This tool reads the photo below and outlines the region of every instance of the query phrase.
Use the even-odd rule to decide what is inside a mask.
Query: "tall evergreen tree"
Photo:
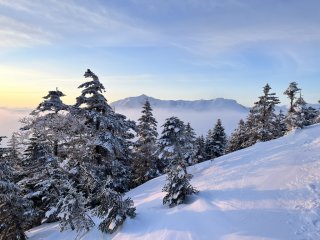
[[[229,153],[239,150],[240,150],[246,147],[246,143],[248,139],[247,131],[246,130],[246,126],[245,122],[241,119],[239,122],[238,126],[231,135],[231,136],[227,144],[226,151],[224,152]]]
[[[125,116],[115,113],[109,105],[102,93],[106,90],[96,75],[88,69],[84,75],[84,77],[92,79],[78,86],[83,89],[71,114],[82,116],[86,119],[85,125],[89,136],[93,136],[94,140],[86,143],[86,154],[82,159],[74,168],[79,183],[82,183],[81,189],[85,191],[89,197],[88,204],[93,208],[96,215],[105,218],[99,226],[100,230],[106,232],[113,232],[122,224],[127,216],[134,217],[133,200],[122,199],[122,192],[128,190],[130,181],[132,180],[132,170],[131,168],[132,152],[131,148],[132,144],[131,140],[134,136],[132,132],[136,128],[134,122],[126,120]],[[101,186],[101,182],[107,183]],[[81,178],[82,174],[86,177]]]
[[[1,147],[0,164],[0,239],[24,240],[26,237],[25,233],[24,233],[27,220],[26,210],[28,209],[29,205],[27,201],[22,198],[19,187],[13,182],[14,176],[14,170],[6,158],[4,149]],[[2,139],[0,136],[0,143]]]
[[[79,114],[84,116],[87,120],[87,124],[91,129],[92,135],[97,136],[95,142],[91,143],[94,144],[91,161],[95,166],[99,166],[99,169],[106,168],[102,171],[97,171],[103,174],[96,177],[103,179],[110,175],[112,176],[114,180],[113,185],[117,191],[126,191],[132,178],[132,171],[131,166],[132,156],[132,152],[130,148],[133,144],[130,140],[135,136],[130,131],[135,130],[135,123],[127,120],[125,116],[115,113],[109,105],[102,93],[106,90],[95,74],[88,69],[84,75],[87,78],[91,78],[91,80],[84,83],[79,86],[82,90],[81,95],[77,99],[75,107],[79,109]]]
[[[207,152],[206,153],[209,159],[213,159],[217,157],[219,157],[223,155],[226,147],[227,141],[226,135],[225,132],[224,127],[223,127],[220,119],[218,119],[214,129],[208,132],[206,147]]]
[[[275,136],[274,134],[275,138],[277,138],[282,137],[287,131],[287,126],[285,120],[286,122],[286,117],[283,113],[281,109],[278,115],[276,115],[275,124]]]
[[[246,125],[246,129],[248,138],[245,148],[252,145],[259,141],[268,141],[277,137],[277,131],[276,120],[275,107],[280,101],[275,95],[275,93],[270,93],[271,87],[267,84],[263,89],[263,96],[259,96],[259,101],[257,101],[251,110],[247,118]]]
[[[59,111],[66,110],[68,110],[68,106],[62,102],[61,97],[66,96],[62,92],[58,90],[58,88],[54,91],[49,91],[49,93],[44,97],[43,97],[45,100],[39,104],[37,108],[33,111],[32,111],[31,115],[39,116],[40,113],[46,113],[46,115],[42,117],[44,122],[45,121],[52,121],[52,118],[56,117]],[[58,154],[58,149],[59,139],[52,139],[53,143],[53,153],[56,157]]]
[[[302,89],[299,89],[297,85],[299,85],[295,82],[291,82],[289,85],[289,86],[284,93],[284,95],[287,95],[290,100],[290,105],[289,112],[292,112],[293,110],[293,104],[296,97],[295,98],[296,94]]]
[[[317,123],[317,120],[316,120],[319,115],[319,110],[316,109],[310,106],[306,108],[305,112],[306,122],[307,120],[306,124],[307,126],[310,125]]]
[[[280,103],[279,99],[275,95],[275,93],[270,93],[271,88],[267,83],[263,90],[264,95],[259,97],[259,101],[255,103],[254,110],[256,121],[255,131],[256,131],[258,139],[256,140],[263,141],[268,141],[275,138],[276,131],[275,122],[276,115],[275,112],[275,106]]]
[[[40,133],[34,132],[26,144],[26,148],[24,152],[19,165],[21,169],[21,179],[18,183],[21,187],[25,198],[32,201],[34,207],[33,214],[30,219],[32,227],[38,225],[45,219],[45,214],[50,208],[59,194],[52,189],[52,184],[50,180],[49,168],[53,160],[51,150],[48,145],[46,139]],[[57,220],[53,218],[49,220]]]
[[[205,140],[202,134],[201,136],[197,137],[195,141],[195,148],[196,150],[194,158],[195,159],[195,163],[200,163],[206,160],[207,160],[206,149]]]
[[[165,172],[166,168],[170,168],[173,165],[177,165],[180,161],[186,168],[187,164],[185,160],[187,156],[186,147],[185,124],[181,120],[176,117],[169,117],[165,122],[163,126],[163,130],[161,136],[159,140],[159,152],[160,164],[159,168],[162,173]]]
[[[193,128],[191,127],[190,123],[186,123],[188,124],[185,127],[185,136],[186,154],[186,161],[188,165],[192,165],[195,164],[195,158],[196,150],[195,145],[196,135]]]
[[[287,128],[289,130],[291,130],[297,128],[303,128],[303,127],[308,125],[307,112],[307,108],[306,103],[300,93],[300,96],[294,103],[292,107],[292,111],[288,112],[288,114],[286,118]]]
[[[139,123],[137,127],[137,136],[138,138],[135,144],[135,158],[133,163],[134,175],[134,181],[137,186],[157,176],[158,175],[157,164],[158,160],[157,153],[157,139],[158,135],[157,130],[157,122],[152,113],[152,109],[149,101],[147,99],[142,109],[142,116],[138,120]]]
[[[179,119],[175,117],[171,117],[165,120],[164,127],[162,134],[160,138],[160,158],[163,164],[162,166],[167,174],[167,182],[163,188],[163,191],[167,192],[167,193],[163,200],[163,204],[167,204],[171,207],[180,204],[184,202],[187,196],[197,192],[197,191],[189,182],[193,175],[188,174],[186,169],[187,165],[186,159],[189,155],[188,150],[188,146],[186,143],[185,124]]]

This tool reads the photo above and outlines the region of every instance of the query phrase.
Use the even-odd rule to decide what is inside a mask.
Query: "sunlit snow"
[[[315,125],[269,142],[259,143],[249,148],[220,157],[213,161],[209,161],[190,167],[189,171],[195,176],[190,183],[201,192],[189,198],[187,203],[171,208],[162,205],[162,199],[166,193],[160,192],[165,182],[165,176],[158,177],[132,190],[127,194],[134,200],[137,211],[136,218],[126,220],[122,228],[112,235],[102,234],[96,227],[88,233],[78,237],[78,239],[131,239],[157,240],[174,239],[209,239],[220,240],[276,239],[291,240],[310,239],[315,240],[320,238],[320,125]],[[53,240],[68,239],[73,239],[77,236],[76,232],[67,231],[60,234],[57,222],[37,227],[29,231],[28,235],[32,240],[45,239]]]

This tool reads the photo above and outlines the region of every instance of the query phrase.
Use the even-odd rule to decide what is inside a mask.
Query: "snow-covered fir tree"
[[[58,201],[57,207],[59,210],[58,217],[61,219],[59,220],[61,231],[67,230],[68,229],[75,230],[78,232],[86,232],[90,230],[94,225],[94,223],[87,211],[86,205],[87,201],[82,192],[77,190],[76,187],[72,186],[75,183],[71,181],[64,181],[65,185],[66,191],[63,192],[67,193]]]
[[[290,98],[290,103],[289,112],[292,112],[293,110],[293,105],[295,98],[296,100],[296,95],[301,89],[298,88],[298,84],[295,82],[291,82],[286,90],[283,94],[288,96],[289,100]]]
[[[227,142],[227,138],[225,132],[224,127],[223,127],[220,119],[218,119],[215,126],[212,130],[208,132],[206,143],[206,154],[208,158],[209,159],[213,159],[217,157],[219,157],[223,155],[226,147]]]
[[[254,106],[250,110],[246,123],[246,128],[247,140],[245,144],[245,147],[251,146],[257,142],[262,141],[268,141],[274,139],[278,136],[278,132],[276,124],[276,120],[275,107],[280,101],[275,95],[275,93],[270,93],[271,88],[268,84],[263,87],[263,95],[259,97],[259,101],[255,102]]]
[[[49,93],[44,97],[43,97],[45,100],[39,104],[37,108],[33,111],[32,111],[31,115],[37,116],[41,119],[41,114],[45,113],[45,116],[42,116],[43,121],[51,121],[51,118],[56,117],[59,111],[66,110],[68,110],[69,106],[68,106],[62,102],[61,97],[66,96],[62,92],[58,90],[58,87],[57,89],[53,91],[49,91]],[[58,154],[58,148],[59,140],[61,139],[53,139],[53,153],[56,157]]]
[[[137,132],[137,140],[135,143],[134,148],[135,154],[133,164],[134,177],[134,181],[135,185],[139,185],[159,175],[157,167],[158,158],[157,153],[158,152],[157,139],[158,135],[157,130],[157,122],[152,113],[152,109],[149,101],[146,99],[142,112],[142,116],[138,119]]]
[[[56,202],[59,196],[59,192],[51,179],[52,163],[56,159],[54,159],[50,148],[44,136],[39,133],[34,132],[26,144],[26,148],[24,152],[19,165],[21,169],[20,178],[23,178],[18,183],[21,188],[25,198],[33,202],[33,213],[30,217],[31,225],[34,226],[38,225],[43,222],[48,222],[56,220],[55,216],[46,217],[46,213]]]
[[[167,204],[171,207],[180,204],[184,202],[187,196],[197,192],[197,190],[190,184],[190,180],[192,177],[192,175],[188,174],[186,168],[188,164],[186,161],[190,153],[188,153],[189,147],[186,140],[185,125],[181,120],[176,117],[169,117],[165,122],[163,126],[164,128],[161,136],[159,141],[160,145],[160,158],[163,164],[162,167],[167,174],[167,182],[163,188],[163,191],[167,192],[167,193],[163,200],[163,204]]]
[[[196,136],[196,135],[193,128],[191,127],[190,123],[186,123],[188,124],[185,127],[185,139],[186,155],[186,161],[189,166],[192,165],[194,165],[196,162],[195,158],[196,150],[195,144]]]
[[[5,151],[2,147],[0,150],[0,239],[17,240],[22,240],[26,239],[25,231],[28,220],[28,216],[26,213],[30,206],[28,202],[21,196],[21,192],[18,186],[14,182],[14,170],[11,165],[6,158]],[[0,143],[1,141],[3,137],[0,137]]]
[[[167,193],[163,199],[163,204],[168,206],[171,207],[184,203],[188,195],[196,194],[199,191],[193,187],[190,183],[191,178],[193,177],[191,174],[187,173],[185,166],[184,166],[180,164],[177,164],[172,166],[167,171],[167,182],[163,188],[162,191],[167,192]]]
[[[181,120],[176,117],[171,117],[166,119],[163,125],[163,130],[161,136],[159,140],[159,153],[160,151],[159,158],[160,158],[159,163],[159,168],[161,172],[165,172],[166,168],[170,168],[173,165],[177,165],[178,162],[187,166],[187,162],[185,160],[188,155],[187,150],[186,144],[185,125]]]
[[[100,200],[100,204],[94,209],[94,214],[103,219],[99,225],[99,229],[103,232],[108,233],[112,233],[116,231],[123,223],[127,217],[134,218],[136,215],[135,210],[137,210],[133,206],[133,201],[129,198],[123,199],[123,194],[115,191],[110,187],[110,182],[113,179],[108,179],[103,183],[101,188],[97,195]]]
[[[202,134],[201,136],[197,137],[195,141],[195,154],[194,158],[195,163],[200,163],[206,160],[207,160],[206,149],[205,140]]]
[[[65,110],[69,107],[63,103],[61,99],[61,97],[66,96],[62,92],[58,90],[58,87],[57,89],[53,91],[49,91],[49,93],[45,96],[43,97],[45,100],[39,104],[37,108],[31,113],[33,114],[37,114],[41,112],[51,111],[52,112],[57,113],[62,110]]]
[[[242,149],[246,147],[246,143],[248,139],[247,131],[245,122],[241,119],[238,124],[238,126],[233,132],[231,135],[227,144],[225,152],[228,153],[229,153]]]
[[[9,161],[16,166],[21,160],[19,154],[20,151],[19,146],[18,134],[17,132],[16,132],[12,134],[7,144],[8,148],[8,153]]]
[[[276,133],[277,135],[277,130],[275,122],[276,121],[275,106],[280,103],[279,99],[275,95],[275,93],[270,93],[271,88],[267,83],[263,89],[263,95],[259,97],[259,101],[256,102],[251,112],[254,116],[255,120],[255,125],[253,130],[256,133],[257,141],[268,141],[275,138]]]
[[[275,138],[278,138],[284,136],[287,131],[287,126],[285,120],[286,122],[286,116],[284,115],[282,110],[281,109],[278,115],[276,115],[275,124],[276,129],[275,134]]]
[[[97,177],[103,180],[108,176],[111,175],[114,180],[113,185],[116,191],[124,192],[129,189],[129,184],[132,179],[132,168],[131,170],[132,153],[131,149],[132,143],[130,140],[134,137],[133,131],[135,130],[135,123],[132,121],[128,121],[125,116],[115,113],[109,105],[102,93],[106,90],[95,74],[88,69],[83,76],[92,79],[78,86],[82,89],[81,95],[77,99],[75,106],[78,110],[77,114],[84,116],[87,120],[87,125],[91,130],[91,135],[96,136],[96,140],[92,143],[93,147],[92,158],[87,160],[91,162],[96,166],[99,166],[100,170],[96,173],[103,173]]]
[[[286,117],[287,128],[289,131],[296,128],[303,128],[303,127],[308,125],[307,112],[307,108],[306,103],[300,93],[300,96],[294,103],[292,107],[292,111],[288,112],[288,113]]]
[[[308,107],[307,107],[305,111],[306,121],[307,121],[306,124],[307,126],[317,123],[317,116],[318,118],[320,111],[310,106]]]

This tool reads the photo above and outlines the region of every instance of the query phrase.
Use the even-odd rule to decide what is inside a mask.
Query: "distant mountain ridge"
[[[143,94],[139,96],[133,97],[124,98],[124,99],[113,102],[110,104],[113,108],[118,109],[118,108],[122,109],[126,109],[141,108],[147,99],[148,99],[150,103],[153,108],[166,109],[193,110],[200,111],[205,111],[213,109],[218,110],[226,109],[234,111],[247,112],[248,108],[240,104],[235,100],[231,99],[219,98],[208,100],[163,100],[151,97]]]
[[[153,113],[158,123],[158,132],[161,133],[163,124],[166,118],[173,116],[178,117],[186,123],[189,122],[198,135],[206,135],[208,130],[213,128],[218,118],[221,119],[222,123],[225,128],[227,134],[230,135],[234,129],[238,126],[240,119],[245,120],[249,112],[250,108],[240,104],[235,100],[231,99],[219,98],[208,100],[162,100],[142,94],[143,95],[132,97],[128,97],[111,103],[112,108],[117,112],[123,114],[132,120],[137,121],[141,115],[142,107],[147,99],[148,99],[153,109]],[[275,108],[277,113],[281,110],[285,115],[289,107],[284,105],[279,105]],[[307,105],[319,109],[320,104],[309,104]]]

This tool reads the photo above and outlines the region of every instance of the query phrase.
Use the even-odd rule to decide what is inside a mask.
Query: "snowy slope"
[[[111,236],[101,234],[95,229],[78,239],[140,239],[149,240],[179,239],[183,240],[192,239],[226,240],[277,239],[292,240],[305,239],[316,240],[320,239],[320,125],[314,125],[303,130],[299,130],[282,138],[268,142],[257,144],[249,148],[220,157],[213,161],[209,161],[190,167],[189,170],[194,176],[192,183],[201,192],[189,199],[188,203],[177,207],[171,208],[161,205],[164,194],[161,190],[165,180],[164,176],[152,180],[132,190],[128,194],[135,202],[137,209],[137,217],[126,221],[121,230]],[[29,238],[34,240],[41,239],[72,239],[76,238],[76,233],[70,232],[58,233],[58,224],[47,224],[28,231]]]
[[[136,121],[141,115],[142,107],[146,100],[148,99],[153,109],[153,113],[158,122],[158,133],[162,131],[161,127],[166,119],[172,116],[176,116],[185,122],[190,122],[191,125],[195,130],[198,135],[206,135],[208,130],[213,128],[218,118],[222,119],[222,123],[226,130],[227,134],[230,134],[237,126],[240,119],[245,119],[249,111],[247,108],[238,103],[234,100],[230,99],[219,98],[210,100],[195,100],[191,101],[185,100],[162,100],[144,95],[126,98],[109,104],[115,109],[115,111],[125,115],[129,118]]]

